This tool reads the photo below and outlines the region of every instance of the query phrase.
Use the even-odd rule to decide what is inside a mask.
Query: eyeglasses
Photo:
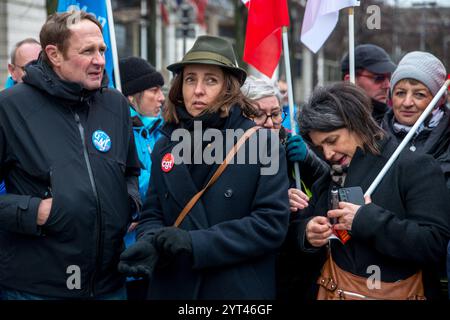
[[[280,125],[285,119],[287,115],[288,114],[284,111],[278,111],[271,114],[261,113],[262,114],[256,116],[255,119],[256,120],[261,123],[264,124],[267,122],[268,118],[271,118],[273,124],[276,125]]]
[[[371,79],[374,83],[379,84],[383,83],[386,79],[389,80],[391,76],[390,74],[376,74],[372,75],[364,74],[357,74],[357,76],[362,77],[366,77]]]

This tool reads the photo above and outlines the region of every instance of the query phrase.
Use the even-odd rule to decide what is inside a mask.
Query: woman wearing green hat
[[[289,217],[288,182],[284,150],[278,143],[278,138],[270,130],[262,129],[253,133],[214,183],[209,182],[237,139],[228,145],[226,139],[229,133],[252,132],[255,123],[248,119],[255,115],[250,102],[239,90],[246,77],[246,72],[238,67],[231,43],[221,38],[201,35],[181,62],[170,65],[168,69],[176,74],[168,98],[163,114],[165,122],[160,138],[152,154],[152,173],[149,189],[138,229],[138,242],[122,253],[119,270],[129,275],[146,275],[150,277],[149,299],[275,299],[275,260],[276,252],[286,235]],[[261,160],[255,146],[264,147],[270,163]],[[184,219],[180,214],[189,202],[193,203]],[[220,159],[211,164],[206,158],[206,153]],[[192,197],[209,185],[208,189],[196,199]],[[192,143],[193,147],[180,150],[180,146]],[[277,170],[264,171],[274,164]],[[212,139],[202,138],[214,134]]]

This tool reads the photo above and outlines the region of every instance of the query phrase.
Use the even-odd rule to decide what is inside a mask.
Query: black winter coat
[[[281,145],[274,158],[279,157],[279,167],[274,175],[261,175],[261,162],[254,164],[230,164],[212,187],[204,194],[179,227],[188,231],[192,239],[193,256],[180,256],[170,264],[157,267],[150,282],[149,291],[149,299],[273,299],[275,295],[275,255],[287,232],[289,212],[288,199],[288,181],[286,170],[285,150]],[[158,141],[152,154],[152,173],[147,197],[138,230],[138,235],[163,226],[171,226],[187,202],[199,191],[196,187],[187,165],[183,164],[175,165],[170,172],[162,172],[161,163],[164,155],[171,152],[178,142],[169,140],[174,129],[173,125],[166,125],[162,131],[163,135]],[[242,116],[240,109],[235,107],[227,119],[223,129],[248,129],[256,124]],[[269,141],[262,134],[264,130],[267,135],[268,130],[260,129],[255,135],[263,146]],[[206,183],[219,165],[214,164],[209,167],[209,172]],[[247,158],[251,137],[240,150],[245,150]],[[271,139],[278,139],[273,133]]]
[[[437,126],[432,129],[426,129],[420,132],[419,134],[414,136],[408,144],[407,148],[414,146],[417,153],[425,153],[432,156],[439,161],[440,166],[445,176],[447,186],[450,190],[450,110],[447,106],[443,106],[444,115]],[[394,114],[392,110],[389,110],[386,114],[383,120],[382,126],[399,144],[407,134],[403,132],[395,132],[393,129],[393,120]]]
[[[32,294],[60,298],[86,298],[115,291],[124,285],[124,278],[116,271],[119,255],[123,249],[123,238],[130,220],[130,209],[129,194],[134,198],[138,197],[137,180],[140,165],[136,155],[127,100],[117,91],[105,88],[93,91],[86,91],[77,84],[61,80],[46,63],[38,61],[28,67],[24,82],[0,93],[0,180],[5,179],[8,194],[0,196],[0,284],[6,288],[28,292]],[[36,222],[38,207],[42,198],[53,198],[50,215],[46,223],[38,228]],[[98,130],[105,132],[110,137],[111,149],[103,153],[93,146],[93,133]],[[80,273],[80,289],[68,289],[69,277],[78,266]]]
[[[437,271],[445,258],[446,248],[450,233],[449,224],[450,200],[443,176],[437,162],[428,155],[423,155],[404,150],[371,196],[372,203],[361,207],[354,218],[351,233],[351,239],[344,245],[333,239],[331,250],[334,260],[342,269],[363,277],[369,277],[368,267],[372,265],[380,266],[382,281],[392,282],[409,277],[420,269],[424,271],[425,295],[431,300],[439,295],[439,279]],[[325,176],[313,186],[313,197],[305,214],[290,225],[289,240],[309,258],[304,262],[316,268],[315,273],[309,268],[309,284],[314,283],[321,270],[316,267],[324,261],[326,249],[317,250],[308,244],[305,236],[306,225],[313,216],[326,215],[329,208],[329,197],[331,182],[330,176]],[[350,164],[344,186],[361,186],[365,192],[395,149],[397,145],[388,137],[382,144],[382,152],[380,156],[364,152],[358,148]]]

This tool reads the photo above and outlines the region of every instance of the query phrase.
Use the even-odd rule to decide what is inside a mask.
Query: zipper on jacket
[[[96,257],[96,266],[90,280],[89,294],[92,298],[94,295],[94,287],[96,274],[97,270],[101,268],[101,254],[102,250],[101,235],[102,224],[101,209],[97,190],[88,154],[85,138],[84,132],[84,128],[81,123],[78,113],[73,112],[79,131],[81,138],[83,148],[83,152],[88,172],[91,185],[96,202],[97,212],[97,221],[98,227],[96,231],[96,246],[97,250]]]

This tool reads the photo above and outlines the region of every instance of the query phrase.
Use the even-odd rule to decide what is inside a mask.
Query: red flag
[[[289,26],[289,17],[287,4],[287,0],[242,0],[248,9],[248,15],[243,60],[254,67],[262,73],[271,78],[278,64],[282,50],[282,26]]]
[[[160,9],[162,20],[165,26],[169,25],[170,24],[169,15],[166,5],[165,0],[161,0],[160,3]]]
[[[197,23],[204,27],[206,26],[205,19],[205,12],[208,2],[208,0],[191,0],[191,1],[197,8]]]

